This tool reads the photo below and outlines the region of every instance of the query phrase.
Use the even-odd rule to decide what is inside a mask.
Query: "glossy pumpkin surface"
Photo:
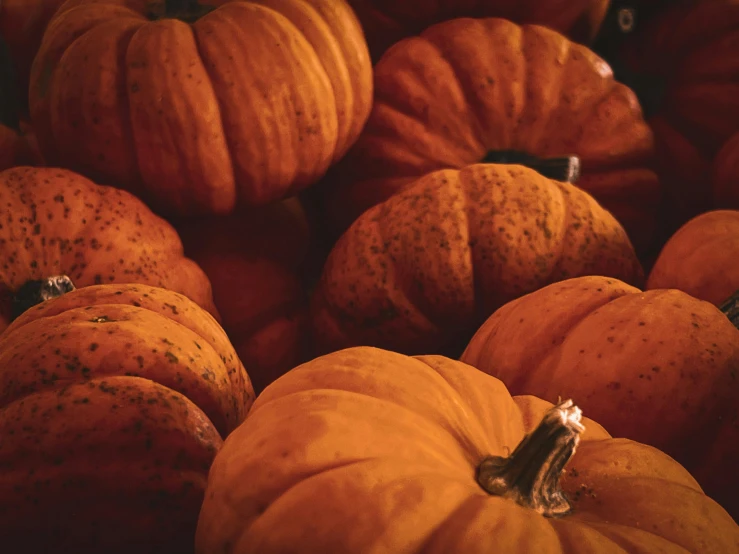
[[[255,397],[248,376],[220,326],[209,314],[178,293],[150,286],[125,284],[88,286],[39,305],[22,314],[0,337],[0,475],[0,538],[9,552],[43,552],[55,549],[67,552],[189,552],[209,466],[224,437],[241,422]]]
[[[603,273],[640,285],[644,275],[626,233],[613,217],[582,190],[572,185],[548,179],[533,170],[519,165],[478,164],[459,170],[450,169],[433,172],[398,194],[365,212],[344,234],[332,249],[312,298],[312,325],[317,345],[324,352],[348,346],[372,345],[408,353],[440,352],[459,341],[466,342],[480,323],[503,303],[553,282],[578,275]]]
[[[406,357],[396,353],[364,347],[339,351],[303,364],[271,385],[258,398],[245,422],[227,438],[213,465],[196,535],[196,551],[200,554],[232,554],[294,552],[454,553],[533,552],[548,554],[589,552],[614,553],[696,552],[722,554],[739,549],[739,529],[723,509],[703,494],[694,479],[672,459],[651,447],[624,439],[613,439],[593,420],[583,420],[585,431],[560,481],[573,511],[558,518],[545,517],[509,498],[488,494],[475,480],[482,461],[491,455],[508,456],[527,432],[531,432],[551,405],[532,396],[512,397],[500,381],[457,361],[437,356]]]
[[[671,455],[691,472],[710,496],[723,504],[736,517],[739,513],[735,492],[739,486],[734,462],[739,458],[739,331],[717,307],[674,289],[643,291],[617,280],[596,276],[587,276],[556,283],[513,301],[496,311],[478,330],[460,359],[502,380],[513,394],[531,394],[552,402],[561,397],[578,398],[578,404],[606,427],[611,434],[650,444]]]
[[[312,184],[353,143],[369,112],[372,88],[370,60],[359,23],[344,0],[313,1],[291,0],[215,0],[205,3],[179,2],[186,9],[172,13],[166,10],[177,2],[147,2],[140,0],[70,0],[57,12],[48,27],[32,69],[29,98],[31,115],[49,159],[102,181],[128,189],[155,205],[158,211],[179,215],[228,213],[239,203],[264,205]]]

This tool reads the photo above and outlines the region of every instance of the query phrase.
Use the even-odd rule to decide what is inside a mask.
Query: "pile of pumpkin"
[[[634,1],[562,0],[3,0],[0,11],[0,545],[8,553],[451,553],[456,552],[739,553],[739,80],[739,0]]]

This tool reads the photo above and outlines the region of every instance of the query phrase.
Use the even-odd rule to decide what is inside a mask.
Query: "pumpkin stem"
[[[734,294],[727,299],[719,308],[729,319],[733,324],[733,325],[739,329],[739,289]]]
[[[73,291],[75,287],[71,279],[65,275],[60,275],[41,280],[33,280],[25,282],[14,295],[12,299],[12,319],[15,319],[27,310],[38,304],[51,299],[59,297],[69,292]]]
[[[163,9],[155,4],[149,16],[150,19],[164,19],[162,18],[177,19],[189,23],[193,23],[201,17],[214,10],[214,6],[200,3],[200,0],[164,0]]]
[[[489,456],[482,461],[477,470],[477,482],[489,494],[511,498],[524,507],[529,508],[547,517],[558,517],[570,513],[572,508],[560,486],[559,478],[566,464],[574,454],[584,428],[581,422],[582,411],[569,399],[555,406],[545,414],[540,424],[530,433],[526,435],[509,457]]]
[[[539,158],[521,151],[511,150],[502,150],[500,151],[489,151],[483,159],[481,163],[504,164],[516,164],[525,166],[533,169],[545,177],[556,180],[571,183],[575,183],[578,179],[580,175],[580,159],[576,156],[572,156],[549,158]]]

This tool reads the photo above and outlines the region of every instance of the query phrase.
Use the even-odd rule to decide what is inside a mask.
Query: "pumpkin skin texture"
[[[304,361],[308,328],[308,301],[298,271],[309,250],[311,233],[307,218],[300,202],[295,197],[282,202],[228,216],[211,217],[182,221],[176,225],[188,255],[204,270],[212,285],[214,301],[221,316],[222,324],[241,360],[248,368],[257,394],[280,375]]]
[[[721,149],[716,156],[713,163],[713,186],[714,202],[716,207],[732,209],[739,209],[739,131],[729,139]]]
[[[349,346],[371,345],[407,353],[445,353],[461,340],[464,345],[482,321],[503,303],[552,282],[581,274],[606,273],[636,284],[643,282],[643,272],[625,232],[613,217],[583,191],[571,185],[547,179],[532,169],[516,165],[477,164],[460,170],[443,170],[431,173],[407,189],[365,212],[337,242],[328,258],[311,301],[313,335],[321,353]]]
[[[119,284],[85,287],[25,311],[0,337],[0,432],[3,438],[0,450],[0,536],[8,551],[28,553],[58,551],[87,553],[108,552],[191,552],[195,526],[210,464],[224,437],[243,420],[255,396],[248,377],[220,325],[206,312],[179,293],[145,285]]]
[[[194,5],[207,13],[199,18],[188,12],[181,16],[192,23],[154,12],[165,4],[134,0],[68,0],[50,22],[32,69],[29,97],[31,114],[47,158],[99,181],[130,190],[150,203],[158,212],[179,216],[229,213],[239,204],[263,205],[287,196],[315,182],[354,142],[369,113],[372,92],[371,63],[361,29],[350,7],[342,0],[216,0]]]
[[[549,554],[588,552],[617,553],[735,552],[739,545],[739,528],[717,504],[703,494],[694,480],[682,467],[656,449],[624,439],[612,439],[596,422],[584,420],[585,432],[561,482],[575,509],[563,518],[547,518],[506,498],[489,495],[475,482],[475,468],[485,456],[508,454],[551,405],[534,397],[511,397],[501,382],[459,362],[438,356],[409,357],[365,346],[336,352],[311,361],[282,376],[259,396],[245,422],[227,438],[211,469],[196,536],[197,554],[233,554],[301,552],[445,553],[534,552]]]
[[[718,308],[678,290],[655,290],[644,292],[617,280],[599,276],[586,276],[556,283],[513,301],[496,311],[477,331],[460,360],[502,380],[513,394],[530,394],[546,400],[572,397],[614,436],[625,437],[657,447],[680,462],[696,478],[708,495],[723,505],[736,518],[739,514],[735,492],[739,486],[734,464],[739,457],[739,416],[737,411],[739,392],[739,332]]]
[[[375,100],[368,123],[356,144],[325,181],[327,211],[340,229],[345,229],[359,214],[401,190],[426,173],[443,168],[460,168],[483,161],[487,152],[512,149],[542,158],[577,155],[583,167],[577,185],[590,193],[623,224],[638,249],[650,242],[656,223],[653,217],[661,195],[658,179],[649,167],[653,153],[652,135],[643,118],[635,95],[625,86],[615,81],[607,64],[584,46],[576,45],[552,30],[532,25],[519,26],[502,19],[459,19],[441,23],[392,47],[375,66]]]
[[[739,257],[739,210],[716,210],[699,215],[687,223],[674,234],[665,245],[650,272],[647,282],[647,289],[678,289],[687,293],[696,298],[707,301],[719,307],[739,288],[739,267],[736,262]]]
[[[0,220],[0,333],[10,323],[10,297],[28,281],[65,273],[78,288],[96,284],[133,282],[154,285],[180,292],[217,317],[218,313],[213,303],[210,283],[200,267],[184,255],[181,241],[173,227],[150,211],[141,201],[124,191],[96,184],[86,178],[67,170],[54,168],[17,167],[0,172],[0,204],[3,208]]]
[[[517,23],[532,23],[542,25],[563,33],[578,41],[589,42],[595,37],[610,5],[610,0],[581,0],[575,1],[543,0],[488,0],[446,1],[433,3],[414,1],[393,2],[389,0],[349,0],[362,23],[373,59],[377,60],[391,45],[408,36],[417,34],[431,25],[446,20],[464,17],[498,17],[511,20]]]

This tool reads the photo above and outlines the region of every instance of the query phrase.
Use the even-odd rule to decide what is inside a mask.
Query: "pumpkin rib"
[[[623,554],[696,554],[674,542],[650,532],[642,529],[636,529],[623,525],[604,522],[593,521],[589,521],[588,525],[609,540],[620,547]],[[635,551],[637,547],[631,538],[619,533],[620,531],[628,535],[634,535],[638,536],[643,546],[643,542],[649,541],[648,550]],[[558,521],[554,528],[561,527]]]

